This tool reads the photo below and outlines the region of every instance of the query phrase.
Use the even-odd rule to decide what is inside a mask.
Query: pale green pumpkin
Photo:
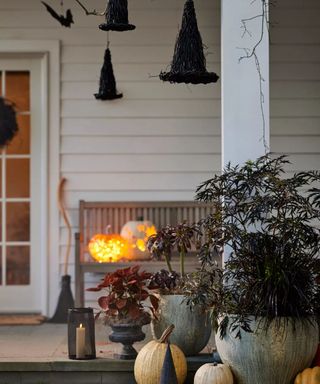
[[[194,378],[194,384],[233,384],[233,377],[232,373],[230,369],[227,365],[223,364],[213,363],[208,363],[201,366],[197,371]]]

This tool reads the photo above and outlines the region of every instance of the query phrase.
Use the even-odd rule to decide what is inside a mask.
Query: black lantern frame
[[[68,351],[70,359],[83,360],[96,359],[95,340],[95,329],[93,309],[91,308],[74,308],[68,310]]]

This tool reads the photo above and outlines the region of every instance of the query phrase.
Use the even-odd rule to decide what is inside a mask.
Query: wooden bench
[[[100,233],[105,233],[106,227],[110,225],[112,229],[112,233],[120,233],[122,227],[128,220],[135,220],[139,217],[143,216],[146,220],[152,221],[158,230],[168,224],[175,225],[185,220],[190,223],[196,222],[207,215],[212,209],[212,205],[191,201],[167,202],[90,202],[81,200],[79,204],[79,233],[75,233],[75,303],[78,308],[84,305],[84,277],[85,273],[104,273],[112,271],[132,265],[132,261],[116,263],[99,263],[93,260],[88,251],[88,244],[93,235]],[[137,262],[146,270],[151,272],[155,272],[165,267],[164,261],[150,260]],[[194,253],[190,253],[186,259],[185,268],[187,273],[194,270],[199,266]],[[179,270],[179,264],[177,256],[173,256],[172,265],[175,270]]]

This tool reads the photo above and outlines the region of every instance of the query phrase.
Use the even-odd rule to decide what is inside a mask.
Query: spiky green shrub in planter
[[[300,172],[286,178],[284,174],[284,166],[289,162],[284,155],[274,159],[264,156],[253,162],[248,162],[242,166],[227,166],[224,173],[203,183],[197,190],[197,201],[212,202],[215,208],[214,212],[203,220],[202,224],[207,240],[200,250],[199,256],[203,266],[210,266],[213,254],[225,250],[231,253],[225,264],[223,276],[219,285],[214,311],[219,321],[219,335],[217,343],[224,361],[230,364],[240,383],[286,384],[290,382],[296,374],[311,362],[318,340],[318,327],[314,321],[320,311],[320,290],[317,281],[320,275],[319,253],[320,249],[320,190],[317,185],[320,181],[319,171]],[[242,368],[238,360],[230,361],[230,352],[235,357],[236,340],[242,353],[241,359],[249,363]],[[284,357],[286,353],[295,359],[294,364]],[[228,347],[229,342],[233,343],[233,350],[229,352]],[[252,339],[256,340],[258,335],[258,345],[252,345]],[[300,358],[295,355],[300,351],[304,354]],[[251,371],[254,367],[258,368],[256,374]],[[297,335],[298,330],[302,330],[303,335]],[[267,337],[262,340],[260,333]],[[279,367],[286,366],[282,371]],[[266,355],[261,360],[261,354]]]

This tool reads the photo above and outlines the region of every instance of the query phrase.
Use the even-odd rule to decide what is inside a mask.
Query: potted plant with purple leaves
[[[223,278],[219,282],[214,305],[215,317],[218,321],[218,332],[216,336],[216,345],[223,362],[230,366],[238,383],[253,384],[259,383],[270,384],[291,384],[297,373],[310,365],[316,352],[319,334],[318,323],[320,311],[320,288],[319,284],[320,268],[320,171],[307,171],[286,175],[285,171],[288,161],[285,156],[273,158],[269,155],[237,166],[228,165],[221,175],[217,175],[200,185],[197,192],[197,200],[212,203],[215,210],[202,221],[202,226],[208,234],[199,251],[199,257],[203,266],[210,268],[213,252],[223,253],[225,249],[229,254],[224,264]],[[211,291],[211,285],[206,288]]]
[[[214,289],[214,284],[216,271],[209,271],[205,268],[200,269],[191,273],[185,273],[185,259],[189,251],[196,247],[200,240],[201,234],[199,226],[196,224],[189,225],[185,222],[176,226],[172,226],[168,225],[161,229],[155,234],[149,237],[147,245],[150,252],[155,258],[160,259],[164,256],[167,266],[167,270],[163,269],[153,275],[152,280],[155,286],[159,287],[160,298],[159,305],[157,312],[157,317],[153,319],[151,326],[153,334],[157,339],[170,324],[175,324],[175,332],[172,336],[172,343],[178,345],[185,355],[189,356],[198,354],[207,344],[211,333],[211,324],[208,309],[211,305],[211,295]],[[171,264],[171,256],[174,252],[178,252],[180,260],[180,272],[174,271]],[[205,282],[206,289],[209,284],[213,288],[206,293],[202,288]],[[203,294],[200,300],[194,300],[195,295],[198,299],[198,294],[201,290]]]
[[[98,303],[101,309],[98,313],[96,317],[103,316],[104,323],[111,326],[113,332],[109,335],[109,339],[114,342],[119,342],[123,344],[123,348],[120,354],[115,354],[115,358],[126,359],[135,359],[137,352],[132,345],[134,342],[143,340],[146,336],[142,330],[142,326],[150,323],[151,319],[151,314],[154,314],[158,307],[158,299],[154,292],[156,287],[155,282],[151,280],[152,274],[139,270],[140,266],[134,266],[128,268],[120,269],[105,275],[100,284],[96,287],[88,289],[88,291],[102,291],[106,293],[98,299]]]

